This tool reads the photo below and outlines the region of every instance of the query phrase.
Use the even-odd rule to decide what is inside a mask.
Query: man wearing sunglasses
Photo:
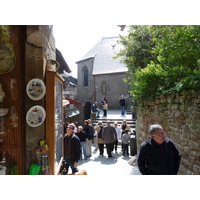
[[[80,140],[79,139],[74,132],[75,128],[75,125],[73,124],[69,124],[66,129],[67,134],[65,135],[64,142],[64,156],[66,172],[64,173],[67,174],[68,172],[69,166],[71,167],[72,173],[74,173],[78,171],[77,166],[78,166],[78,162],[80,158],[81,150]]]
[[[170,139],[165,136],[165,133],[161,125],[157,124],[153,124],[155,125],[151,125],[149,130],[150,134],[150,138],[141,144],[138,159],[138,165],[140,172],[144,175],[176,175],[178,172],[180,163],[181,155],[180,153],[174,144]]]

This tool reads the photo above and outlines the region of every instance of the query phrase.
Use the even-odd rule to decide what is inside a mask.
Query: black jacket
[[[119,100],[120,106],[125,106],[125,99],[124,98]]]
[[[84,130],[88,139],[88,140],[92,140],[94,136],[93,135],[93,127],[89,125],[86,125],[84,128]]]
[[[168,138],[165,138],[165,140],[163,144],[159,145],[151,138],[150,138],[141,144],[138,159],[138,165],[140,172],[144,175],[176,175],[178,172],[181,156],[181,155],[178,150],[175,146],[173,142]]]
[[[80,140],[80,142],[85,142],[86,141],[87,135],[86,135],[85,131],[79,131],[81,132],[77,132],[76,134]]]
[[[80,141],[77,135],[76,136],[74,132],[71,139],[71,157],[70,159],[74,162],[78,162],[80,158],[81,148]],[[64,139],[64,150],[65,150],[66,146],[66,142],[67,134]],[[66,155],[65,151],[64,151],[65,155]]]

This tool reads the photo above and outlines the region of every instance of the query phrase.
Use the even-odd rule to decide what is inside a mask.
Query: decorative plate
[[[27,94],[29,97],[30,98],[33,100],[39,100],[43,98],[46,92],[46,87],[44,83],[41,79],[35,78],[31,80],[30,80],[27,85],[26,90]]]
[[[26,122],[27,122],[29,126],[33,127],[37,127],[41,125],[44,121],[46,117],[46,113],[43,107],[38,105],[31,107],[27,113],[26,118]]]

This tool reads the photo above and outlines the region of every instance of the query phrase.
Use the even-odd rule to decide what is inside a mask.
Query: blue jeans
[[[100,113],[100,110],[96,110],[95,112],[97,116],[95,117],[99,117]]]
[[[82,159],[82,152],[84,155],[84,160],[86,157],[86,141],[82,141],[84,142],[80,142],[81,146],[81,150],[82,150],[80,155],[80,159]]]
[[[124,115],[125,113],[125,106],[121,106],[121,115]]]
[[[68,174],[69,165],[71,167],[72,173],[78,172],[78,169],[76,168],[74,168],[74,163],[71,159],[67,158],[64,158],[65,162],[65,165],[66,171],[67,172],[63,173],[63,175]]]

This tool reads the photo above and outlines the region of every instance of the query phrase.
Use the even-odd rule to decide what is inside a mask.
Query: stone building
[[[102,97],[105,96],[107,97],[109,109],[119,109],[119,99],[121,95],[128,96],[128,85],[123,80],[126,76],[128,69],[125,65],[121,63],[119,59],[114,60],[115,53],[120,49],[120,45],[116,43],[118,39],[119,41],[119,37],[107,37],[101,39],[89,52],[78,61],[76,62],[78,66],[78,71],[77,94],[77,99],[82,102],[92,101],[91,102],[97,101],[100,106]]]

